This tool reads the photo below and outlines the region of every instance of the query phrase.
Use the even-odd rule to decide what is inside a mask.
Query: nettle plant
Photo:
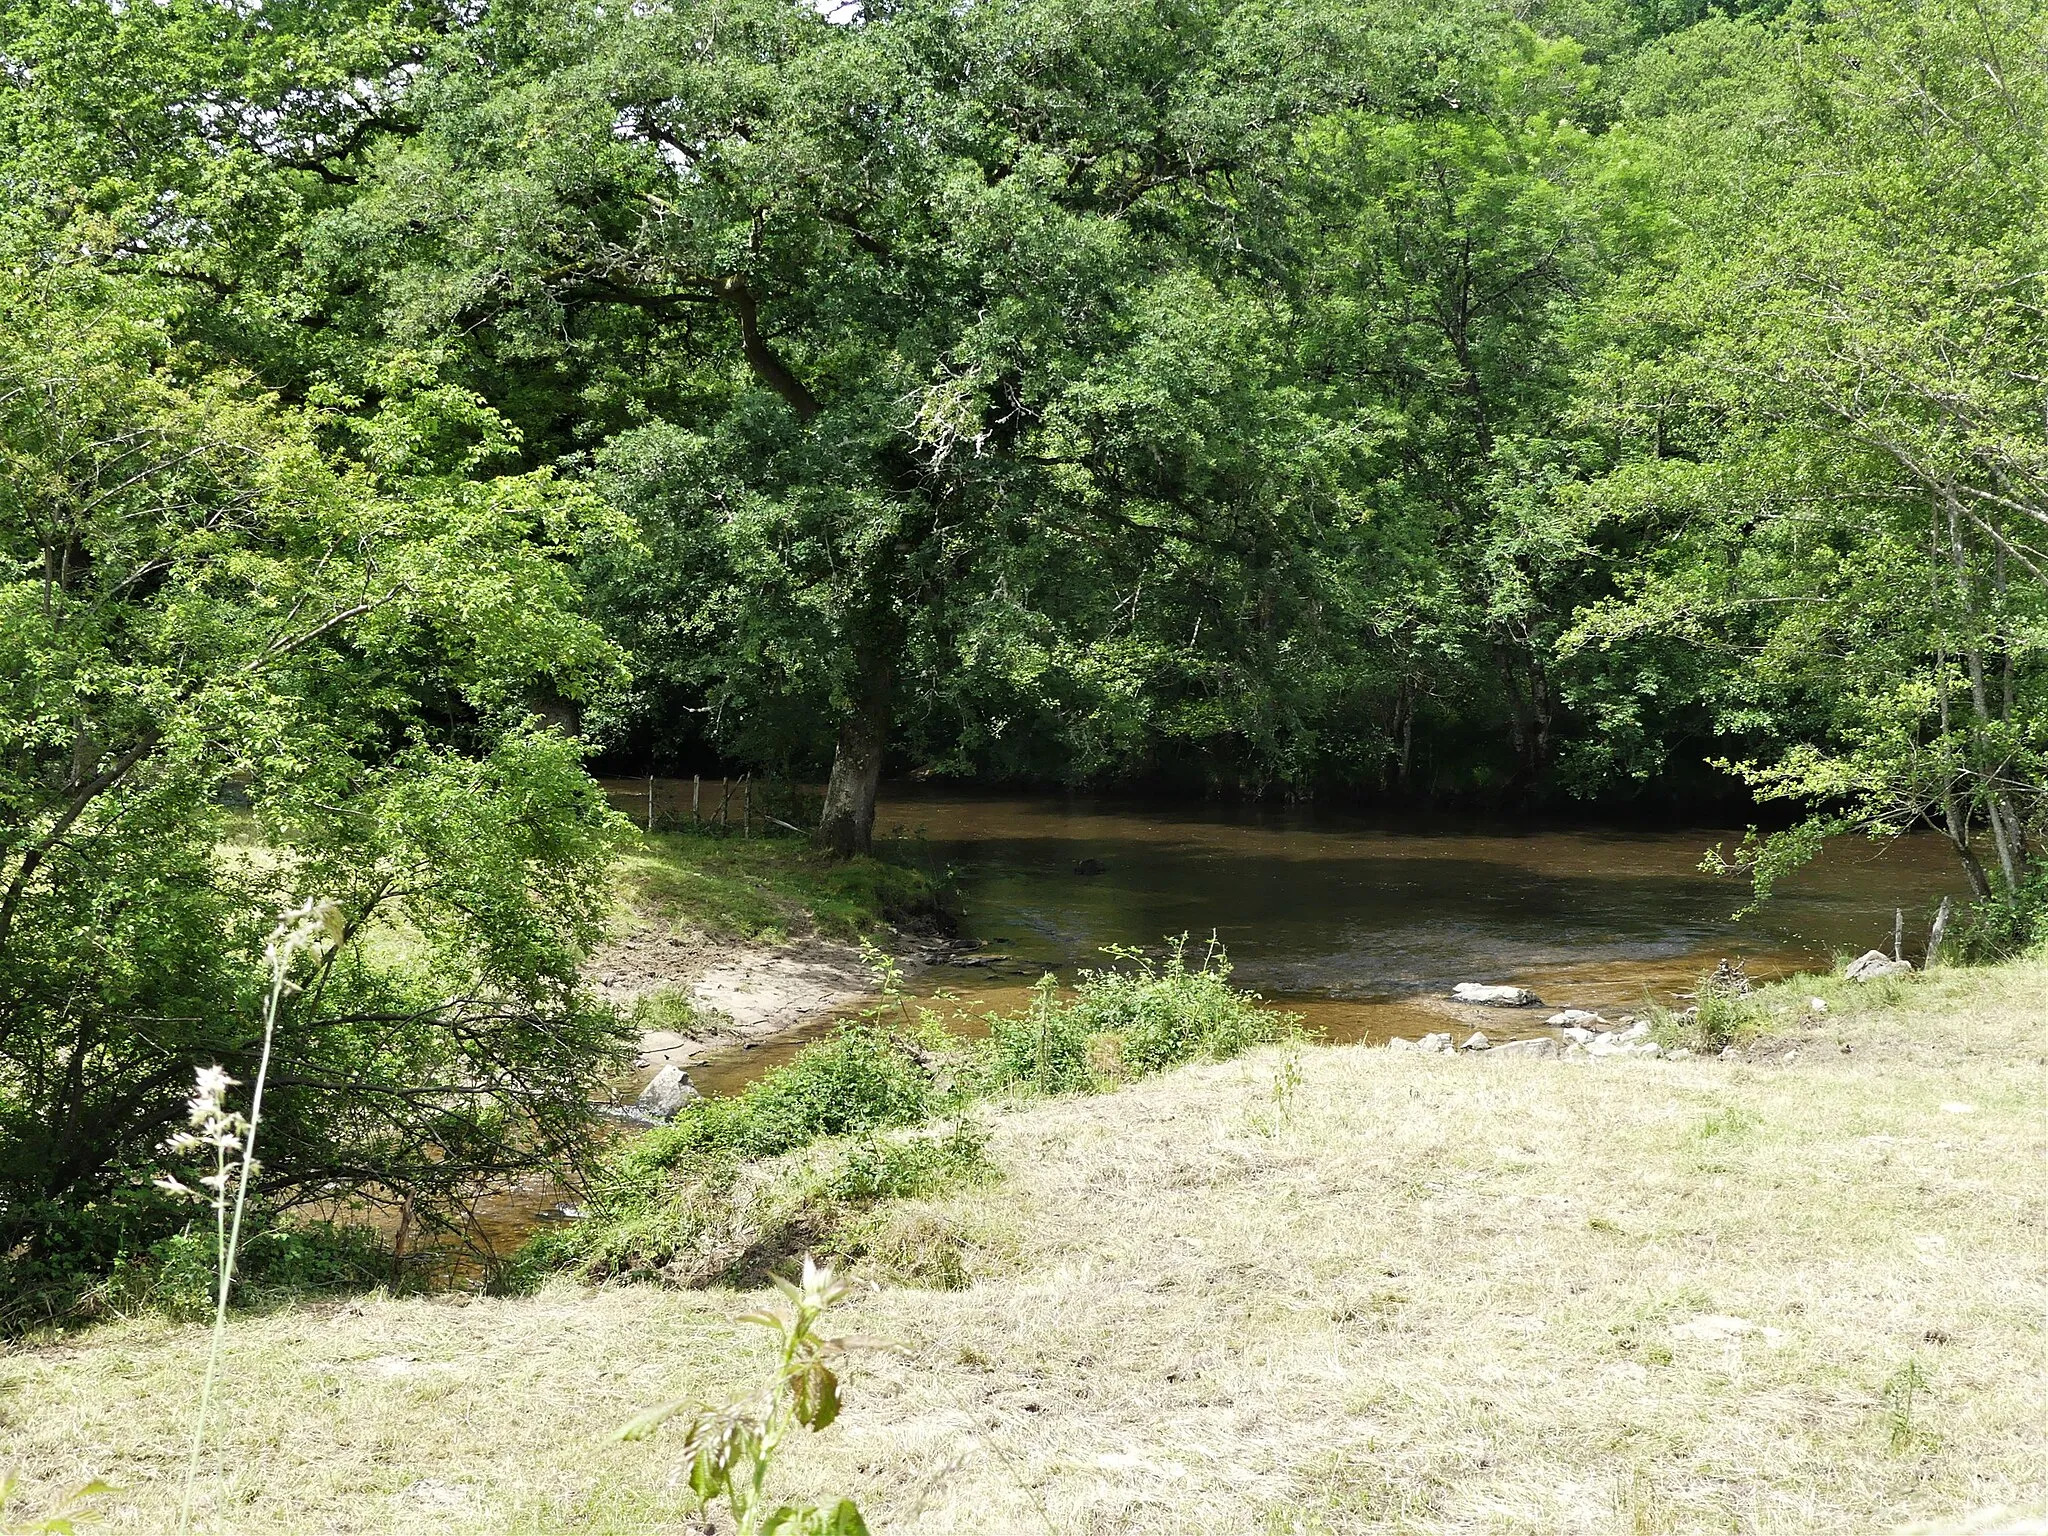
[[[854,1351],[890,1348],[874,1341],[821,1335],[817,1327],[827,1311],[857,1289],[806,1256],[798,1283],[774,1276],[774,1283],[788,1301],[787,1310],[757,1310],[738,1319],[773,1330],[779,1344],[774,1372],[755,1394],[723,1407],[694,1406],[683,1398],[652,1408],[619,1431],[623,1441],[645,1440],[670,1420],[687,1413],[683,1445],[690,1488],[707,1511],[714,1500],[726,1501],[740,1536],[867,1536],[868,1528],[854,1501],[843,1498],[830,1506],[771,1503],[766,1486],[777,1457],[794,1430],[822,1431],[837,1419],[841,1407],[839,1376],[830,1363]]]

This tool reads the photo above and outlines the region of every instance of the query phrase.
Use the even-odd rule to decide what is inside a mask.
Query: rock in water
[[[1590,1011],[1579,1009],[1566,1009],[1549,1017],[1545,1022],[1550,1027],[1583,1029],[1605,1021],[1598,1015]]]
[[[1523,1007],[1539,1005],[1541,1000],[1528,990],[1513,985],[1493,985],[1465,982],[1454,985],[1451,995],[1455,1001],[1492,1007]]]
[[[670,1119],[687,1104],[702,1096],[686,1072],[672,1065],[667,1065],[652,1079],[636,1101],[635,1108],[641,1114],[664,1120]]]
[[[1848,980],[1862,982],[1886,977],[1910,974],[1915,969],[1910,962],[1894,959],[1874,949],[1865,953],[1849,965],[1845,974]]]
[[[1492,1047],[1488,1054],[1492,1056],[1522,1056],[1542,1058],[1561,1057],[1562,1049],[1558,1041],[1546,1038],[1533,1038],[1506,1042]]]

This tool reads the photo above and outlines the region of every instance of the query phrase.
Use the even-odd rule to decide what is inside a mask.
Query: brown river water
[[[1232,807],[1098,797],[978,795],[899,786],[886,791],[876,826],[894,856],[951,876],[964,937],[983,942],[986,968],[935,967],[912,978],[909,989],[971,1028],[979,1012],[1019,1007],[1037,977],[1105,963],[1104,945],[1159,947],[1164,937],[1186,933],[1198,953],[1213,935],[1227,948],[1237,983],[1302,1016],[1309,1029],[1335,1043],[1459,1028],[1440,1000],[1455,981],[1514,983],[1533,989],[1549,1007],[1485,1018],[1495,1039],[1531,1031],[1553,1007],[1614,1012],[1685,991],[1721,958],[1740,959],[1759,980],[1826,966],[1839,954],[1891,947],[1894,909],[1906,910],[1908,958],[1916,958],[1940,897],[1966,895],[1951,854],[1932,836],[1842,844],[1785,882],[1761,914],[1732,918],[1749,894],[1743,881],[1699,872],[1706,849],[1739,841],[1739,829],[1644,830],[1619,826],[1264,806]],[[706,1094],[733,1093],[836,1025],[829,1019],[691,1068]],[[563,1192],[533,1188],[491,1197],[478,1212],[480,1229],[499,1253],[510,1251]]]

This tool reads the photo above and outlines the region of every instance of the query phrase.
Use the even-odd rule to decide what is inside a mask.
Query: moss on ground
[[[878,1207],[867,1243],[899,1275],[929,1265],[942,1290],[887,1283],[834,1321],[904,1348],[848,1367],[842,1417],[777,1475],[789,1496],[854,1495],[876,1530],[911,1536],[1026,1532],[1191,1533],[1862,1533],[2040,1504],[2048,1197],[2041,1175],[2048,962],[1853,987],[1829,978],[1763,989],[1773,1031],[1742,1060],[1528,1060],[1289,1046],[1174,1070],[1106,1095],[1026,1102],[988,1121],[1001,1183]],[[674,1443],[618,1444],[613,1431],[645,1406],[679,1394],[719,1401],[759,1381],[767,1337],[731,1320],[763,1299],[750,1292],[555,1285],[524,1300],[373,1298],[234,1321],[198,1528],[350,1536],[617,1536],[689,1528]],[[141,1318],[0,1357],[0,1440],[24,1477],[23,1516],[94,1474],[115,1483],[95,1530],[167,1530],[206,1337],[203,1327]]]
[[[811,933],[847,941],[870,936],[897,924],[931,919],[938,909],[934,882],[922,872],[874,858],[835,860],[791,836],[745,838],[686,832],[633,834],[617,866],[622,899],[636,913],[713,935],[770,942]]]

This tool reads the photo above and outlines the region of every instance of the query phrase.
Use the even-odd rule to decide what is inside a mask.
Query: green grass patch
[[[1092,1093],[1196,1059],[1222,1059],[1294,1034],[1297,1020],[1230,986],[1228,959],[1217,945],[1191,965],[1184,940],[1171,942],[1162,961],[1130,951],[1114,952],[1122,967],[1085,972],[1064,1000],[1049,977],[1019,1014],[989,1016],[989,1038],[966,1042],[945,1034],[934,1014],[891,999],[731,1097],[694,1101],[670,1124],[644,1134],[606,1159],[590,1183],[590,1220],[536,1239],[517,1266],[523,1277],[566,1266],[593,1277],[641,1275],[691,1284],[747,1278],[804,1247],[848,1257],[877,1253],[899,1274],[925,1274],[944,1284],[959,1256],[944,1241],[911,1243],[903,1230],[855,1220],[884,1202],[913,1199],[994,1175],[971,1111],[993,1095]]]
[[[626,903],[646,915],[716,934],[770,942],[810,932],[850,941],[937,911],[933,882],[919,871],[872,858],[836,860],[791,837],[743,839],[709,833],[684,831],[635,835],[619,861],[617,877]]]

